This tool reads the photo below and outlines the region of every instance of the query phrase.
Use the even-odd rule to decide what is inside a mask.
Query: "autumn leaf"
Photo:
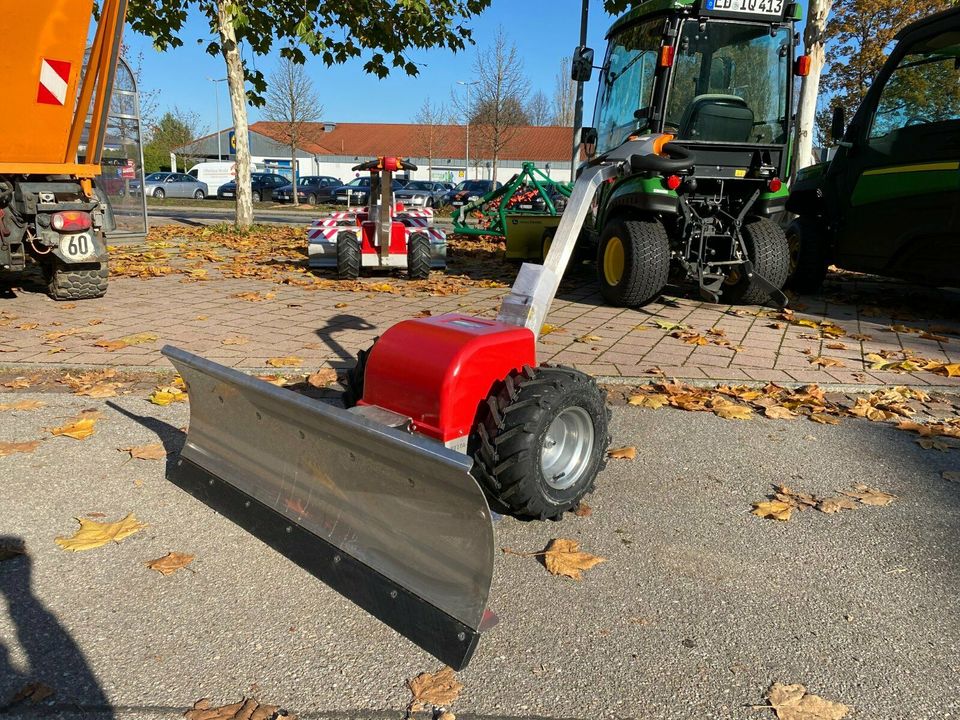
[[[660,393],[641,393],[632,396],[627,400],[630,405],[653,409],[658,409],[669,404],[669,400],[668,396]]]
[[[100,347],[112,352],[124,348],[135,345],[156,341],[158,337],[155,333],[144,332],[123,337],[116,340],[101,340],[94,343],[95,346]]]
[[[768,518],[780,521],[788,521],[791,517],[793,512],[796,508],[795,504],[779,500],[768,500],[753,503],[753,509],[751,513],[761,518]]]
[[[818,510],[826,514],[833,514],[845,510],[852,510],[857,508],[857,503],[852,499],[848,497],[834,496],[820,499],[816,507]]]
[[[873,337],[869,335],[857,333],[858,334],[851,334],[847,336],[850,339],[862,342],[865,341],[872,341]]]
[[[920,333],[919,337],[923,339],[931,340],[936,342],[945,344],[950,342],[949,338],[942,335],[936,334],[929,332],[925,331]]]
[[[31,682],[22,687],[10,700],[8,707],[11,707],[26,700],[33,704],[37,704],[45,700],[54,695],[54,690],[45,684],[38,682]]]
[[[799,416],[799,414],[792,411],[786,407],[778,405],[769,406],[764,408],[764,416],[771,419],[786,420],[796,420]]]
[[[149,402],[161,406],[167,406],[174,402],[182,402],[188,400],[188,394],[182,390],[174,386],[158,387],[154,391],[148,398]]]
[[[339,302],[334,304],[334,308],[337,309],[342,309],[348,307],[348,304],[344,302]]]
[[[44,406],[44,402],[33,400],[23,400],[12,403],[0,403],[0,411],[27,411],[39,409]]]
[[[818,413],[814,413],[809,416],[809,419],[814,422],[821,424],[836,425],[841,423],[840,419],[825,413],[820,412]]]
[[[577,505],[572,511],[575,516],[580,517],[587,517],[592,515],[592,508],[588,504],[581,500]]]
[[[194,555],[177,552],[171,552],[160,558],[146,562],[145,565],[150,569],[158,571],[165,576],[170,575],[190,564],[194,559]]]
[[[586,344],[602,340],[602,337],[597,335],[588,334],[574,339],[574,342]]]
[[[249,338],[241,336],[232,336],[224,338],[220,343],[225,346],[234,346],[241,345],[245,344],[249,342]]]
[[[840,368],[845,367],[843,362],[841,360],[834,358],[818,356],[811,359],[810,364],[820,366],[825,368],[830,367],[838,367]]]
[[[323,368],[309,375],[306,380],[308,384],[316,388],[324,388],[337,381],[337,373],[335,369],[329,368]]]
[[[267,382],[278,387],[283,387],[287,385],[289,381],[286,377],[278,375],[258,375],[257,378],[262,381]]]
[[[96,548],[112,542],[118,543],[147,526],[137,520],[133,514],[129,514],[119,521],[111,523],[103,523],[82,518],[76,518],[81,526],[72,537],[58,537],[54,541],[65,550],[80,551]]]
[[[612,459],[627,459],[632,460],[636,458],[636,448],[632,446],[622,447],[608,450],[607,453],[608,457]]]
[[[15,326],[16,329],[25,330],[31,330],[35,329],[39,327],[39,323],[31,322],[29,323],[22,323]]]
[[[864,504],[874,506],[885,506],[890,504],[897,496],[876,489],[861,483],[854,483],[852,491],[842,491],[842,494],[855,499]]]
[[[459,682],[453,669],[447,666],[434,673],[420,673],[415,677],[407,680],[406,684],[413,695],[408,707],[408,712],[418,712],[426,706],[443,707],[454,703],[464,686]]]
[[[302,358],[295,356],[286,356],[284,357],[274,357],[267,359],[266,364],[272,367],[299,367],[303,362]]]
[[[129,452],[131,459],[150,460],[161,460],[166,458],[167,452],[161,443],[156,443],[139,446],[128,447],[119,449],[123,452]]]
[[[17,442],[6,442],[0,441],[0,457],[4,457],[18,453],[32,453],[41,443],[38,439],[33,441]]]
[[[657,319],[653,319],[652,322],[659,328],[667,331],[686,330],[691,326],[680,323],[675,323],[671,321]]]
[[[186,711],[183,716],[187,720],[273,720],[281,716],[287,720],[296,720],[295,716],[280,708],[280,706],[262,704],[254,698],[246,698],[240,702],[212,708],[209,699],[205,698],[195,702],[191,709]]]
[[[955,363],[951,364],[945,364],[931,370],[933,373],[949,377],[956,377],[960,376],[960,363]]]
[[[581,551],[578,542],[568,539],[558,538],[550,541],[543,552],[544,563],[547,570],[552,574],[571,578],[575,580],[581,580],[583,572],[606,560],[607,559]]]
[[[567,332],[565,328],[560,327],[547,323],[543,323],[540,330],[540,335],[544,336],[548,335],[552,333],[562,333]]]
[[[806,687],[800,684],[784,685],[780,683],[775,683],[769,688],[766,699],[777,716],[778,720],[841,720],[849,714],[849,708],[841,703],[826,700],[818,696],[807,693]]]
[[[753,417],[753,412],[751,408],[731,403],[728,403],[713,407],[713,412],[720,418],[728,420],[749,420]]]
[[[96,422],[101,417],[101,413],[97,412],[83,412],[71,422],[62,426],[49,429],[52,435],[57,436],[64,436],[79,440],[83,440],[92,435],[94,432]]]
[[[932,437],[921,437],[915,441],[924,449],[933,449],[944,452],[951,450],[954,446],[940,439]]]
[[[12,389],[22,389],[29,388],[36,378],[27,378],[21,376],[13,379],[13,380],[2,383],[3,386]]]
[[[835,350],[844,350],[848,348],[844,343],[840,342],[835,342],[833,343],[828,343],[824,346],[828,349]]]

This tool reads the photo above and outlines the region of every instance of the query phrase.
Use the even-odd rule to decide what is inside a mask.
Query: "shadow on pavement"
[[[356,361],[355,354],[343,346],[333,335],[347,331],[370,331],[376,327],[363,318],[355,315],[345,314],[337,314],[328,319],[326,324],[316,329],[315,333],[334,354],[344,363],[342,367],[352,367]]]
[[[165,474],[169,474],[186,440],[186,433],[182,430],[171,425],[157,418],[147,415],[141,415],[126,409],[111,401],[106,401],[107,406],[151,431],[155,433],[162,444],[167,454]]]
[[[62,714],[74,718],[95,717],[99,720],[115,717],[113,710],[81,650],[55,616],[33,593],[31,579],[33,560],[26,551],[0,563],[0,596],[5,602],[15,634],[15,639],[26,658],[27,668],[22,670],[12,662],[11,648],[0,643],[0,716],[27,717]],[[23,548],[23,538],[0,535],[0,548]],[[54,691],[47,699],[41,699],[47,692],[44,687]]]

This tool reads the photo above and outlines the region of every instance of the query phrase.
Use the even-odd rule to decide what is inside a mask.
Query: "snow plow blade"
[[[179,371],[189,390],[190,426],[184,447],[168,478],[454,669],[466,667],[476,647],[480,632],[495,623],[495,617],[485,609],[492,578],[494,548],[491,515],[484,495],[470,473],[471,459],[436,443],[254,378],[168,345],[162,352]]]

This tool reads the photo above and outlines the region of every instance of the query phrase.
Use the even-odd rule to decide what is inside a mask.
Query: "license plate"
[[[783,13],[783,0],[705,0],[704,6],[707,11],[719,14],[744,14],[781,17]]]
[[[61,237],[59,247],[61,254],[68,260],[81,262],[94,259],[96,255],[96,249],[93,241],[90,235],[85,233],[79,233],[80,234],[65,235]]]
[[[462,206],[466,203],[462,201],[453,201],[452,204],[454,206],[458,206],[456,207]]]
[[[235,195],[233,193],[229,192],[224,192],[223,194],[222,192],[222,197],[227,198],[231,198]]]

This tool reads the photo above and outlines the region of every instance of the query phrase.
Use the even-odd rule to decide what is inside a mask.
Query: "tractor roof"
[[[936,30],[960,27],[960,7],[956,7],[926,17],[914,22],[900,30],[895,37],[895,41],[907,36],[917,32],[924,33],[930,28],[934,28]]]
[[[645,0],[634,5],[633,9],[617,19],[609,29],[606,36],[608,38],[621,29],[639,19],[658,12],[674,10],[689,9],[695,5],[698,0]]]

